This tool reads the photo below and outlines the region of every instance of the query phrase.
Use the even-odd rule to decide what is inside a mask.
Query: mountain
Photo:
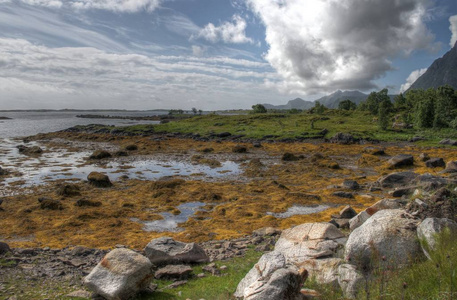
[[[437,88],[441,86],[446,84],[451,86],[455,89],[457,89],[457,42],[453,48],[449,51],[441,58],[435,60],[425,73],[421,76],[411,85],[410,89],[420,89]]]
[[[338,90],[330,95],[322,97],[314,101],[306,101],[300,98],[288,101],[287,105],[280,105],[262,104],[268,109],[294,109],[292,108],[305,110],[314,107],[316,101],[318,101],[325,106],[329,108],[337,108],[339,103],[344,100],[348,99],[358,104],[366,99],[367,95],[358,91],[342,91]]]
[[[306,101],[300,98],[296,98],[296,99],[288,101],[289,102],[285,105],[280,105],[262,104],[268,109],[282,109],[286,110],[291,109],[301,109],[303,110],[312,108],[314,106],[314,102],[308,101]]]
[[[342,91],[338,90],[330,95],[322,97],[314,101],[319,101],[319,103],[329,108],[338,108],[339,103],[344,100],[348,99],[357,104],[358,104],[363,101],[369,96],[359,91]]]

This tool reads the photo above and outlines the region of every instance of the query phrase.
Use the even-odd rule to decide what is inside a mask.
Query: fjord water
[[[129,117],[141,117],[167,114],[167,111],[109,111],[105,110],[99,111],[75,111],[0,111],[0,117],[7,117],[12,119],[6,120],[0,120],[0,138],[23,137],[43,133],[53,132],[66,129],[77,125],[100,124],[106,125],[125,126],[139,124],[157,124],[157,121],[141,121],[122,119],[104,119],[78,118],[75,116],[83,114],[103,115]]]

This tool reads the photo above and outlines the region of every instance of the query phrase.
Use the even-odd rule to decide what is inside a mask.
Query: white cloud
[[[401,93],[403,93],[408,90],[415,81],[427,71],[427,68],[422,69],[416,70],[411,73],[406,80],[406,83],[402,84],[400,90]]]
[[[268,64],[258,62],[221,57],[203,58],[192,56],[161,56],[151,57],[135,54],[116,54],[88,47],[70,47],[52,48],[34,44],[25,40],[0,38],[0,109],[23,108],[120,108],[141,109],[164,108],[189,108],[193,106],[204,109],[226,109],[236,107],[248,107],[259,102],[273,102],[281,97],[263,85],[264,78],[274,82],[278,77]],[[195,101],[193,105],[185,103],[189,100]]]
[[[207,50],[203,47],[194,45],[192,47],[192,51],[193,55],[199,57],[203,56],[206,51]]]
[[[242,43],[253,43],[253,39],[246,37],[245,32],[247,25],[246,21],[242,17],[238,15],[234,15],[232,18],[232,22],[225,22],[219,26],[215,26],[214,24],[210,23],[205,26],[198,34],[197,38],[203,38],[211,42],[216,43],[220,41],[227,43],[241,44]]]
[[[279,86],[284,91],[312,94],[319,92],[329,92],[339,89],[370,89],[375,87],[373,81],[385,75],[386,72],[392,70],[391,59],[399,55],[408,55],[418,49],[431,49],[434,37],[424,24],[424,19],[427,15],[428,0],[289,0],[248,0],[249,5],[266,27],[266,41],[270,47],[264,58],[283,76],[284,80]]]
[[[23,2],[30,5],[43,6],[53,8],[58,8],[62,7],[63,4],[62,1],[58,0],[20,0]]]
[[[449,19],[451,26],[450,24],[450,29],[452,33],[452,34],[451,38],[450,43],[451,48],[452,46],[453,48],[457,41],[457,15],[453,15],[455,16],[451,16]]]
[[[145,10],[150,12],[155,10],[160,4],[160,0],[75,0],[70,4],[74,7],[78,9],[96,9],[107,10],[115,12],[127,12],[131,13],[140,11]]]

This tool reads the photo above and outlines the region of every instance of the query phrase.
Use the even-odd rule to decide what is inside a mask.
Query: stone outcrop
[[[144,252],[145,254],[154,265],[160,266],[170,264],[195,263],[204,263],[209,261],[209,259],[203,248],[194,243],[184,243],[176,241],[169,237],[162,237],[160,238],[154,239],[145,247]]]
[[[283,254],[288,263],[300,264],[302,262],[308,259],[330,256],[336,253],[336,251],[344,245],[346,239],[344,234],[332,224],[328,223],[306,223],[283,231],[275,246],[275,250]]]
[[[417,227],[417,234],[419,239],[421,243],[422,248],[426,256],[430,259],[431,257],[429,251],[436,249],[438,240],[438,235],[444,231],[445,229],[449,230],[449,237],[455,237],[457,234],[457,224],[455,221],[445,218],[427,218]]]
[[[107,254],[103,259],[92,271],[88,276],[84,278],[84,283],[87,288],[109,300],[121,300],[130,298],[143,288],[147,286],[152,278],[152,263],[145,257],[129,249],[122,248],[116,249]]]
[[[412,155],[404,154],[401,154],[397,155],[388,160],[388,164],[391,169],[396,168],[408,166],[412,166],[414,163],[414,159]]]
[[[300,269],[306,269],[308,272],[309,278],[313,279],[319,284],[330,284],[336,286],[338,285],[338,267],[345,262],[344,260],[339,258],[324,258],[322,259],[310,259],[303,262],[299,265]]]
[[[351,299],[357,299],[358,293],[362,286],[363,282],[363,277],[357,270],[356,266],[348,264],[343,264],[338,267],[338,282],[343,292],[344,297]]]
[[[239,284],[234,295],[235,297],[247,300],[274,300],[278,299],[291,300],[303,299],[300,290],[306,278],[306,272],[301,272],[293,265],[287,264],[286,259],[282,253],[274,251],[262,256],[258,262],[248,273]]]
[[[349,236],[345,250],[345,259],[352,263],[365,268],[370,268],[372,264],[384,257],[387,264],[391,264],[396,266],[408,263],[415,260],[421,256],[422,252],[416,234],[417,221],[409,218],[404,210],[398,209],[386,209],[378,212],[372,216],[363,224],[352,232]]]

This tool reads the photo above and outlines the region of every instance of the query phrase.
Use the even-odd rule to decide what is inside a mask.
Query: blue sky
[[[457,38],[457,1],[451,0],[193,0],[0,0],[0,109],[75,108],[165,109],[172,108],[214,110],[218,109],[247,108],[257,103],[282,104],[298,96],[309,101],[338,90],[359,90],[367,92],[388,87],[392,94],[406,89],[433,61],[448,51]]]

